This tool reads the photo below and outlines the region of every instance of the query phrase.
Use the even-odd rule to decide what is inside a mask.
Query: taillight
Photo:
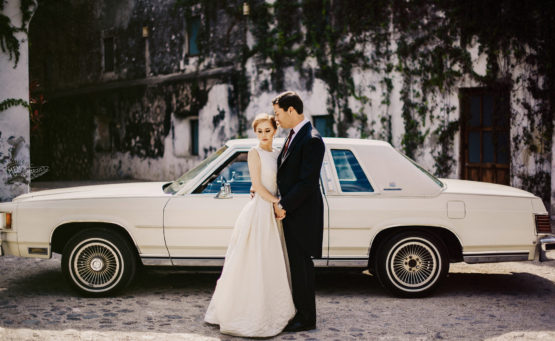
[[[537,233],[551,233],[551,226],[550,219],[549,215],[535,215],[535,219],[536,229]]]
[[[7,229],[11,229],[12,221],[12,217],[11,213],[2,213],[0,217],[0,218],[4,218],[0,221],[2,224],[3,225],[0,225],[1,228]]]

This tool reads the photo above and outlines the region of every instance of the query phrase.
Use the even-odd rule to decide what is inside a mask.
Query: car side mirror
[[[218,193],[216,194],[215,198],[218,199],[229,199],[233,197],[232,193],[231,192],[231,187],[230,183],[226,182],[223,182]]]

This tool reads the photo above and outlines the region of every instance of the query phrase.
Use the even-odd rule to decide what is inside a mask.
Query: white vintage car
[[[382,285],[398,296],[421,296],[430,293],[447,273],[451,262],[464,262],[468,263],[533,260],[537,257],[543,260],[555,244],[548,214],[541,199],[526,191],[496,184],[437,178],[384,142],[372,140],[325,138],[326,151],[321,172],[321,183],[325,207],[325,222],[322,258],[314,260],[316,267],[356,267],[368,270],[378,278]],[[173,182],[153,182],[87,186],[33,192],[16,197],[12,202],[0,203],[0,253],[24,257],[50,258],[53,252],[62,254],[62,271],[73,287],[82,294],[94,296],[108,295],[124,288],[131,282],[138,266],[221,266],[234,223],[241,209],[250,199],[249,190],[251,185],[247,164],[247,151],[258,142],[254,139],[239,139],[230,141],[197,166]],[[276,146],[281,146],[284,139],[277,139]]]

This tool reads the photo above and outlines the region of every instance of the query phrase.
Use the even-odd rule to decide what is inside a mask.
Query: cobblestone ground
[[[451,268],[450,275],[432,297],[420,299],[401,299],[390,296],[381,288],[375,278],[355,272],[340,272],[318,271],[316,279],[317,291],[318,329],[308,332],[284,333],[272,339],[281,340],[484,340],[555,340],[555,263],[522,262],[481,265],[454,264]],[[0,257],[0,340],[234,340],[238,339],[220,334],[217,327],[204,324],[203,317],[218,277],[218,273],[200,273],[145,270],[130,289],[117,298],[83,298],[76,295],[64,281],[59,265],[60,256],[48,260]]]

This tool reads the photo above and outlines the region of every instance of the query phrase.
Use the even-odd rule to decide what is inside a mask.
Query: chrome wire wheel
[[[91,227],[75,233],[66,243],[62,252],[61,269],[68,283],[80,294],[89,297],[103,297],[113,295],[125,289],[134,279],[137,269],[138,254],[130,239],[123,232],[104,227]]]
[[[394,248],[389,260],[389,273],[393,276],[396,283],[406,288],[420,288],[433,280],[434,276],[437,272],[439,259],[437,250],[433,250],[432,247],[418,240],[411,240],[406,242],[400,241],[398,248]]]
[[[92,238],[84,240],[75,247],[70,257],[70,263],[72,267],[71,275],[75,283],[84,290],[92,292],[100,292],[107,291],[114,287],[119,281],[123,273],[123,265],[121,252],[116,246],[109,241],[96,238]]]
[[[408,231],[393,235],[387,240],[379,245],[374,261],[374,269],[379,280],[382,285],[396,295],[402,297],[422,297],[427,295],[435,289],[448,272],[449,266],[448,252],[442,240],[428,233],[417,231]]]

